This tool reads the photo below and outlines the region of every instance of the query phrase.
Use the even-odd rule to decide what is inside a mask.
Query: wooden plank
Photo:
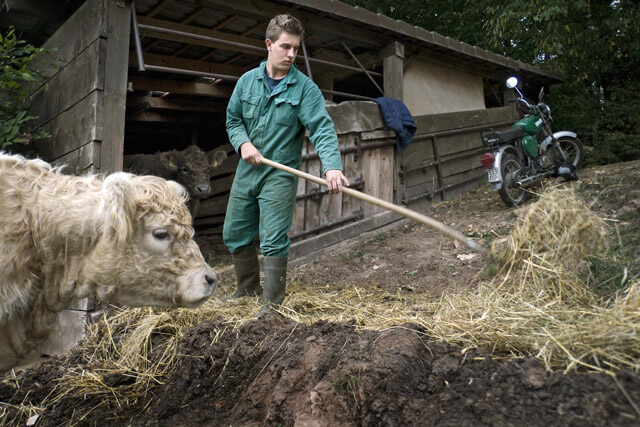
[[[437,136],[439,152],[442,157],[444,157],[461,152],[483,147],[483,145],[480,134],[480,131],[472,131],[449,136]]]
[[[394,158],[395,148],[392,146],[388,147],[380,148],[379,190],[378,195],[379,198],[393,203],[394,177],[394,169],[395,165]]]
[[[195,226],[201,228],[209,227],[213,228],[214,227],[216,228],[223,225],[225,217],[224,215],[211,216],[205,217],[201,217],[198,214],[198,218],[194,221]],[[220,232],[222,231],[220,228]]]
[[[362,156],[358,156],[357,152],[344,153],[343,167],[345,176],[352,182],[358,179],[363,179],[361,168],[361,164]],[[358,211],[361,211],[364,202],[362,200],[352,197],[347,196],[342,198],[342,216],[350,215]],[[339,143],[340,147],[347,146],[347,147],[355,145],[357,136],[355,133],[339,135]]]
[[[322,224],[329,223],[338,220],[342,215],[342,204],[343,194],[331,194],[327,191],[320,196],[319,207],[319,223]],[[324,179],[325,177],[323,174],[322,176]]]
[[[130,76],[129,80],[134,90],[139,91],[151,91],[155,90],[160,91],[184,95],[195,95],[222,98],[229,98],[232,92],[232,88],[206,83],[179,81],[164,79],[155,79],[136,76]]]
[[[318,199],[310,198],[305,200],[305,231],[317,226],[321,224],[319,216],[319,208],[320,202]],[[322,168],[321,161],[317,158],[308,161],[308,173],[317,176],[321,176]],[[321,189],[320,185],[315,183],[306,181],[305,192]]]
[[[395,138],[396,134],[393,130],[387,129],[382,129],[380,130],[368,131],[360,132],[359,135],[360,140],[365,141],[374,140],[378,140],[388,138]]]
[[[292,244],[288,259],[293,260],[300,257],[320,250],[361,235],[366,232],[382,227],[399,220],[403,217],[393,212],[384,212],[374,216],[334,229],[320,235],[311,237]]]
[[[220,165],[216,168],[212,174],[212,179],[221,176],[229,174],[235,174],[236,169],[238,164],[240,160],[240,156],[234,151],[228,155],[227,159]]]
[[[371,195],[375,197],[378,197],[380,186],[380,175],[379,171],[381,166],[381,153],[379,149],[365,151],[362,156],[363,158],[362,170],[363,168],[363,177],[365,184],[363,192]],[[369,203],[363,203],[363,214],[365,218],[372,216],[382,211],[382,208]]]
[[[100,147],[100,144],[93,142],[89,142],[75,150],[60,157],[52,161],[52,164],[59,166],[65,165],[63,172],[70,174],[79,175],[87,173],[96,173],[96,170],[94,160]]]
[[[299,18],[303,24],[307,32],[312,33],[316,32],[331,34],[342,40],[351,40],[356,41],[370,48],[380,48],[381,38],[379,33],[367,30],[361,27],[357,27],[343,21],[330,18],[326,16],[319,16],[317,12],[312,10],[308,12],[298,8],[295,12],[295,16]],[[261,2],[258,8],[253,0],[237,0],[230,2],[227,0],[198,0],[201,5],[210,7],[216,10],[225,11],[234,14],[240,13],[244,16],[254,18],[259,21],[268,22],[273,16],[283,13],[283,7],[277,3],[267,2]],[[337,2],[331,2],[333,8],[341,4]]]
[[[131,2],[126,3],[107,1],[107,45],[105,61],[105,79],[104,92],[101,99],[102,107],[102,115],[99,120],[106,124],[103,128],[103,135],[100,166],[101,171],[106,173],[122,170],[123,159],[126,97],[127,91],[127,65],[131,25],[130,21],[131,9]]]
[[[211,179],[210,181],[211,191],[211,195],[213,196],[229,192],[235,175],[231,174],[219,178]]]
[[[419,166],[427,161],[431,161],[434,157],[433,150],[430,138],[426,139],[414,140],[402,153],[405,161],[405,170]]]
[[[89,0],[84,3],[41,47],[54,51],[46,55],[38,56],[33,64],[35,68],[43,70],[44,74],[51,76],[63,68],[72,61],[86,48],[92,44],[99,38],[107,36],[105,5],[103,0]]]
[[[435,165],[427,168],[414,171],[406,174],[405,183],[408,192],[406,196],[411,196],[409,188],[416,186],[429,186],[430,188],[432,182],[437,181],[437,171]]]
[[[36,149],[40,156],[47,161],[51,161],[61,156],[69,153],[93,141],[100,140],[102,137],[100,133],[103,128],[97,124],[98,91],[94,91],[71,108],[57,115],[42,128],[51,134],[51,138],[36,144]]]
[[[185,69],[209,73],[228,75],[239,77],[246,71],[246,68],[232,65],[218,64],[212,62],[189,59],[149,53],[144,53],[144,61],[146,65],[152,65],[180,69]],[[137,64],[136,52],[132,51],[128,53],[129,60],[132,65]]]
[[[288,234],[291,235],[304,231],[305,211],[306,204],[304,200],[297,200],[295,206],[294,214],[291,227]],[[298,178],[297,195],[301,195],[305,193],[306,189],[306,181]],[[304,142],[302,145],[302,155],[304,156],[307,152],[310,142],[306,137]],[[301,161],[300,170],[308,173],[308,161],[305,160]]]
[[[225,193],[225,195],[218,196],[207,199],[201,201],[198,210],[199,216],[205,217],[219,215],[225,213],[226,211],[229,195]]]
[[[187,123],[185,124],[197,123],[198,119],[194,114],[188,112],[148,111],[133,116],[127,119],[128,122],[140,122],[173,123]]]
[[[386,47],[390,49],[388,55],[384,57],[383,62],[384,77],[383,78],[384,96],[393,98],[402,101],[403,99],[403,74],[404,70],[403,65],[404,51],[404,47],[400,42],[395,41]]]
[[[489,126],[493,123],[512,120],[513,114],[513,106],[502,107],[479,110],[437,114],[420,116],[413,117],[417,127],[417,135],[457,129],[464,127],[471,127],[483,125]]]
[[[71,108],[94,90],[104,90],[104,74],[102,70],[104,66],[104,56],[106,52],[106,42],[102,39],[97,39],[65,68],[42,86],[32,97],[32,103],[31,114],[39,117],[32,123],[36,126],[41,126],[61,112]]]
[[[146,103],[148,104],[151,109],[177,111],[200,112],[215,113],[226,112],[226,103],[218,102],[213,102],[204,100],[184,99],[174,99],[149,96],[137,96],[139,97],[127,96],[127,107],[131,107]]]
[[[239,44],[235,46],[211,40],[204,40],[177,34],[171,34],[155,30],[147,29],[140,29],[141,36],[173,41],[183,43],[220,49],[230,51],[246,53],[258,56],[265,56],[267,50],[263,40],[253,38],[234,35],[233,33],[213,30],[192,25],[188,25],[162,20],[138,16],[138,23],[141,25],[147,25],[166,29],[181,32],[228,41]],[[238,45],[245,45],[248,47],[243,47]]]

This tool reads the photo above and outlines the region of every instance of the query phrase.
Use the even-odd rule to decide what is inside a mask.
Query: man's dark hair
[[[266,38],[273,42],[277,41],[281,34],[285,32],[302,37],[304,33],[304,29],[300,21],[296,18],[288,14],[280,14],[271,19],[267,27],[266,34]]]

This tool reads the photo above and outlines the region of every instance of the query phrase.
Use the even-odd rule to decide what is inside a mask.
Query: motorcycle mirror
[[[539,96],[538,95],[539,102],[542,101],[544,94],[544,87],[543,85],[540,89]]]
[[[517,87],[518,83],[519,82],[517,77],[513,76],[511,76],[506,80],[506,84],[507,88],[512,89],[516,87]]]

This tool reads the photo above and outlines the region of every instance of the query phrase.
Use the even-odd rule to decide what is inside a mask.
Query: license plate
[[[492,167],[492,168],[488,170],[488,181],[491,182],[496,182],[501,181],[500,170],[496,167]]]

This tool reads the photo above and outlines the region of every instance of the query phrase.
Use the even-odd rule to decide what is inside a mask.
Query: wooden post
[[[329,72],[324,72],[320,73],[315,73],[315,80],[319,88],[322,89],[333,91],[333,73]],[[333,100],[333,95],[329,93],[323,93],[325,100]]]
[[[403,101],[403,71],[404,49],[404,45],[396,41],[394,41],[382,50],[381,55],[383,59],[383,82],[384,96],[393,98]]]
[[[404,57],[404,45],[396,41],[394,41],[383,49],[380,54],[383,61],[383,82],[384,96],[393,98],[402,101],[403,99],[403,79],[404,69],[403,65]],[[402,154],[396,152],[395,156],[393,176],[394,176],[394,200],[396,204],[402,204],[405,192],[404,188],[406,180],[403,182],[399,173],[403,170],[404,158]]]
[[[103,122],[103,139],[101,145],[100,167],[101,172],[112,172],[122,170],[124,142],[125,113],[127,76],[129,53],[129,43],[131,23],[130,1],[122,1],[104,0],[107,13],[107,46],[105,66],[104,94],[102,98],[102,113],[100,118]]]

